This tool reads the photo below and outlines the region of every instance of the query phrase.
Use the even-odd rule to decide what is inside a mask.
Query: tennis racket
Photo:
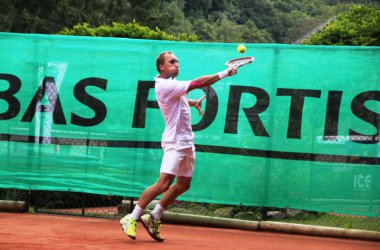
[[[241,57],[243,58],[239,58],[227,61],[225,65],[228,67],[230,66],[234,66],[238,68],[242,66],[246,65],[254,61],[254,57]]]

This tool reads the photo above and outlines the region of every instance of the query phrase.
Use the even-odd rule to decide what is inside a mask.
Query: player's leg
[[[163,173],[161,173],[158,181],[154,184],[146,189],[141,196],[137,204],[132,213],[122,218],[120,221],[123,231],[126,235],[133,239],[136,239],[137,222],[140,218],[143,211],[148,204],[156,197],[164,192],[169,188],[175,177],[174,175]]]
[[[145,209],[148,204],[159,195],[163,193],[168,190],[175,178],[175,175],[170,174],[166,173],[160,173],[160,176],[158,181],[154,184],[146,189],[142,194],[137,204],[140,208]]]
[[[177,182],[173,185],[165,192],[164,192],[162,197],[160,201],[159,200],[159,205],[163,207],[165,209],[171,204],[175,201],[176,198],[185,192],[190,188],[192,177],[180,176],[178,177],[177,178]]]
[[[165,239],[161,236],[160,231],[161,222],[160,221],[161,216],[167,207],[180,195],[190,188],[191,177],[177,177],[177,182],[166,191],[163,194],[163,196],[159,202],[151,213],[152,214],[146,214],[140,217],[143,224],[147,231],[154,240],[162,242]]]
[[[168,150],[163,152],[164,154],[161,166],[160,173],[161,171],[160,178],[157,183],[150,187],[145,190],[137,204],[142,208],[145,208],[152,200],[160,194],[167,192],[178,173],[180,173],[181,169],[186,162],[187,152],[185,152],[174,150]],[[192,176],[192,171],[191,174]]]
[[[161,216],[167,207],[180,195],[189,189],[194,169],[195,152],[190,149],[186,150],[177,151],[178,160],[177,182],[166,191],[164,192],[159,204],[157,204],[151,214],[147,214],[141,217],[142,222],[144,226],[147,230],[151,237],[158,241],[163,241],[164,239],[160,233],[160,220]]]
[[[188,190],[190,187],[191,182],[194,170],[195,152],[191,147],[187,149],[177,151],[178,159],[177,180],[175,184],[171,186],[168,190],[164,192],[161,199],[156,207],[152,212],[153,217],[158,220],[159,220],[164,210],[172,203],[173,203],[176,198]]]

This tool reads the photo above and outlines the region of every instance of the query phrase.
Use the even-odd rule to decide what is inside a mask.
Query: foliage
[[[348,10],[351,3],[360,3],[375,6],[380,6],[378,0],[313,0],[307,1],[295,0],[145,0],[6,0],[0,0],[0,31],[10,32],[55,34],[60,31],[65,32],[73,28],[92,35],[96,28],[88,29],[92,27],[98,27],[107,30],[106,26],[113,28],[114,23],[127,25],[135,20],[140,26],[147,27],[157,33],[148,35],[159,36],[162,31],[175,37],[191,36],[195,35],[202,41],[266,43],[270,42],[283,43],[289,43],[298,39],[320,24],[334,16]],[[105,31],[102,33],[114,34],[113,31]],[[163,34],[161,39],[166,39]],[[88,26],[84,26],[86,22]]]
[[[27,195],[27,192],[23,190],[13,189],[0,189],[0,200],[5,200],[16,201],[25,200]]]
[[[340,228],[351,229],[355,229],[373,231],[380,232],[380,218],[371,218],[359,216],[341,215],[329,213],[322,213],[308,212],[304,211],[304,212],[294,217],[290,217],[283,219],[276,219],[275,221],[290,223],[301,224],[323,226]]]
[[[191,41],[197,41],[197,36],[193,35],[188,35],[183,33],[176,36],[167,33],[161,30],[157,27],[153,30],[146,26],[142,26],[134,20],[131,22],[126,24],[114,22],[112,26],[104,25],[94,28],[90,27],[88,23],[79,24],[75,25],[72,30],[67,28],[57,34],[66,35],[93,36],[110,37],[122,37],[142,39],[163,40]]]
[[[351,215],[344,215],[331,213],[317,212],[301,210],[293,210],[293,212],[289,209],[267,208],[268,211],[281,212],[284,214],[284,218],[280,218],[271,216],[267,216],[269,221],[275,221],[287,223],[334,227],[341,228],[366,230],[380,232],[380,218],[376,217],[367,217]],[[236,206],[217,204],[194,203],[177,201],[177,202],[169,207],[169,212],[198,215],[220,217],[223,215],[219,211],[226,208],[226,211],[233,211],[227,215],[229,216],[222,216],[230,218],[257,221],[263,220],[262,215],[262,208],[258,207],[244,206]]]
[[[380,10],[373,7],[369,7],[361,5],[353,5],[350,10],[338,16],[337,20],[328,25],[320,32],[315,34],[304,42],[304,44],[331,45],[349,45],[380,46]]]

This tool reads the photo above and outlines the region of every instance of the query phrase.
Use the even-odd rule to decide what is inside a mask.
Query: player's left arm
[[[204,114],[201,107],[202,106],[202,102],[206,97],[206,95],[204,95],[204,96],[197,100],[194,100],[188,99],[189,106],[191,106],[197,109],[200,115],[203,116]]]

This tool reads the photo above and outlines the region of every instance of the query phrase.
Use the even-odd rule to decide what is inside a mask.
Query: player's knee
[[[190,183],[180,183],[179,185],[179,189],[183,192],[187,191],[190,187]]]
[[[166,191],[170,188],[170,183],[158,183],[160,184],[156,184],[158,185],[156,186],[160,194]]]

